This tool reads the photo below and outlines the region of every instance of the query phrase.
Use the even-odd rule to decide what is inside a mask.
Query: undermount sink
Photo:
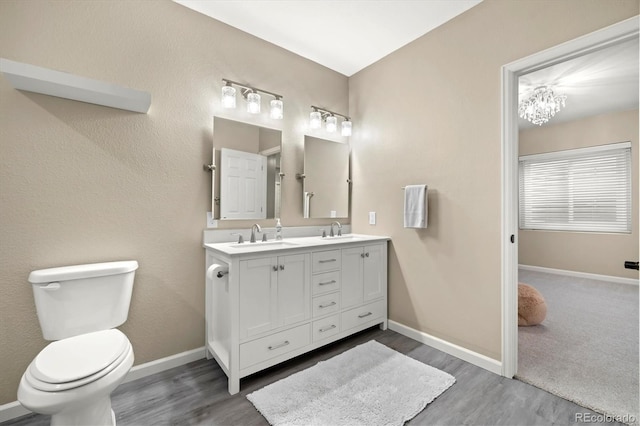
[[[237,249],[258,249],[262,247],[271,248],[297,246],[298,244],[288,241],[260,241],[253,243],[234,243],[229,245],[229,247]]]

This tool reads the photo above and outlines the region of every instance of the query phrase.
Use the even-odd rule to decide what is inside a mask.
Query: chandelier
[[[536,125],[542,125],[548,121],[559,111],[561,107],[565,107],[566,95],[556,95],[550,87],[543,86],[535,88],[532,95],[520,102],[519,107],[519,116],[526,119]]]

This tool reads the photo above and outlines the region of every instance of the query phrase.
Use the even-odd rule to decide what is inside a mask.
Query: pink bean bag
[[[539,324],[545,319],[547,311],[546,303],[543,297],[538,290],[531,286],[523,283],[518,283],[518,326],[530,326]]]

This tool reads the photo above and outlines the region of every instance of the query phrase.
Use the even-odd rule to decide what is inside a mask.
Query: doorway
[[[518,77],[523,75],[602,49],[636,38],[640,31],[638,16],[629,19],[511,63],[502,67],[502,242],[501,246],[502,272],[502,375],[511,378],[517,373],[518,334],[517,317],[518,285],[518,116],[517,112],[518,98]]]

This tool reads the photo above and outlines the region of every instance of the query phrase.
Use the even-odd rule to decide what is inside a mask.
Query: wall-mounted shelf
[[[141,113],[146,113],[150,107],[151,99],[151,94],[147,92],[131,89],[114,84],[27,64],[0,58],[0,70],[16,89],[84,102]]]

